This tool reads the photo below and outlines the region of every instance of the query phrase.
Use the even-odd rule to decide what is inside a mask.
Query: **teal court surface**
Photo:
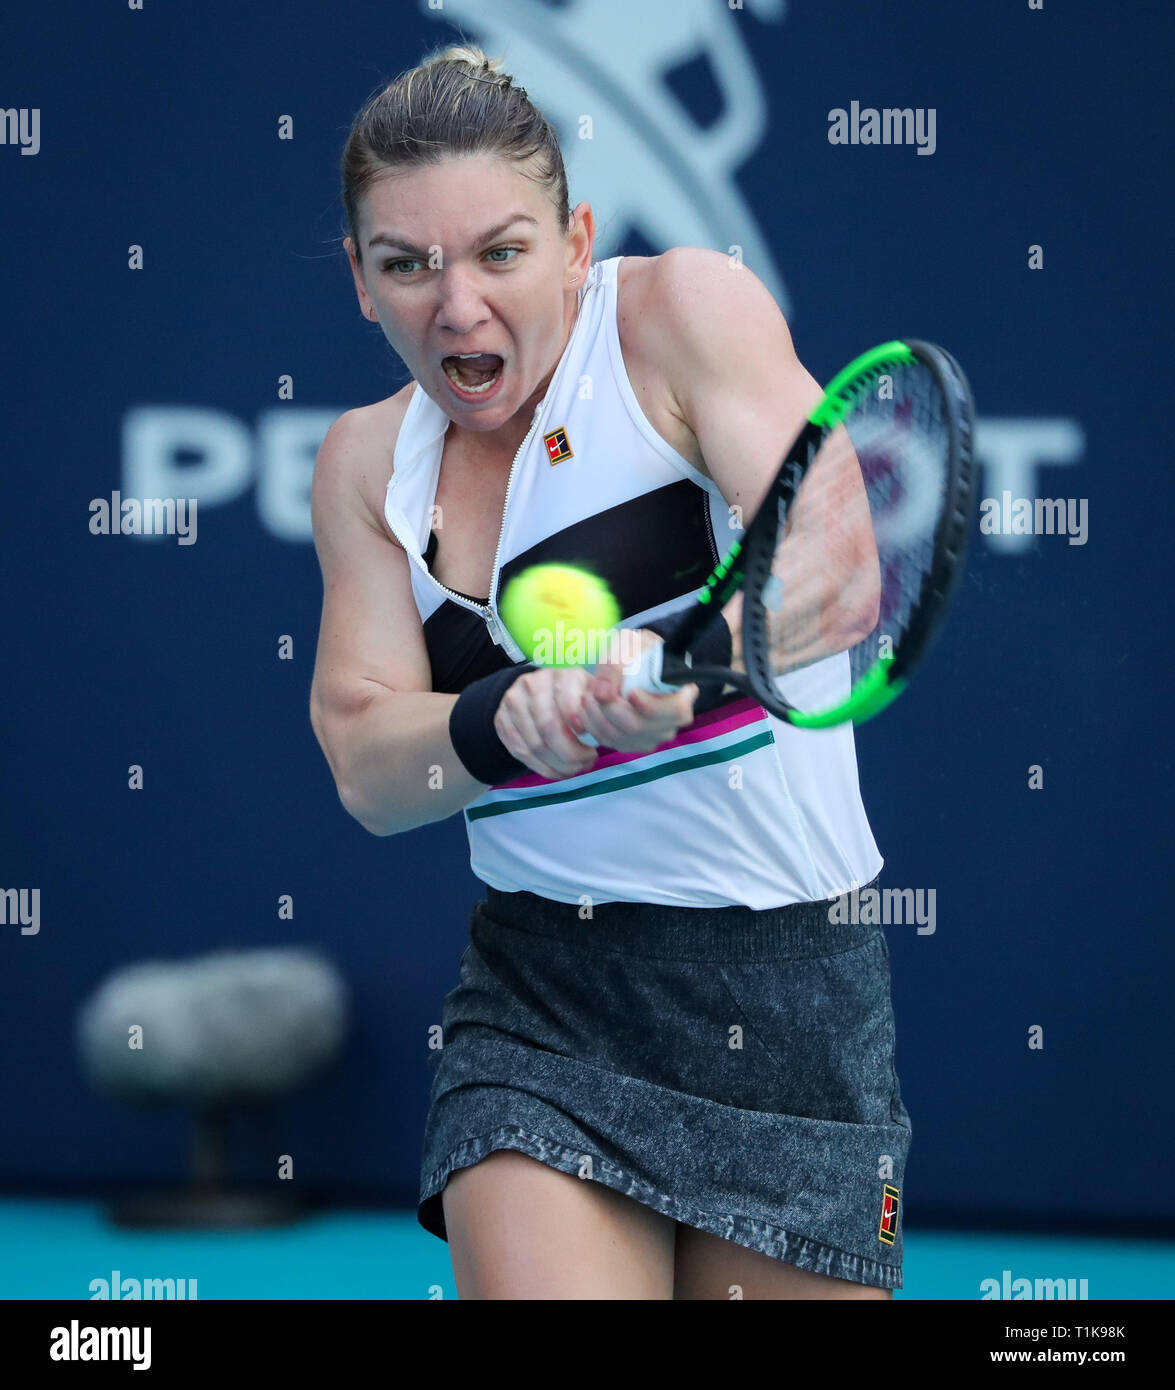
[[[421,1229],[413,1211],[332,1210],[282,1228],[241,1233],[193,1232],[151,1234],[118,1229],[107,1222],[102,1204],[94,1201],[11,1198],[0,1199],[0,1246],[7,1254],[0,1266],[0,1297],[7,1299],[92,1299],[91,1280],[166,1279],[195,1281],[198,1300],[301,1299],[375,1299],[422,1300],[457,1297],[445,1243]],[[906,1228],[903,1287],[894,1299],[979,1300],[984,1290],[1012,1288],[1016,1279],[1073,1281],[1079,1297],[1083,1286],[1089,1299],[1175,1299],[1175,1242],[993,1232],[977,1234]]]

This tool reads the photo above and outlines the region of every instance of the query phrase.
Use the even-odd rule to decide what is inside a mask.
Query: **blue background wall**
[[[1088,543],[1043,535],[1011,551],[976,533],[952,623],[909,696],[858,735],[862,787],[891,885],[936,889],[937,932],[890,927],[900,1079],[914,1125],[906,1219],[1173,1229],[1169,745],[1165,734],[1170,638],[1162,563],[1172,499],[1166,375],[1155,365],[1170,312],[1168,134],[1156,104],[1169,85],[1170,7],[1072,5],[803,2],[643,6],[644,81],[618,5],[448,5],[440,16],[412,3],[157,4],[143,8],[59,2],[6,15],[0,52],[0,106],[41,110],[41,150],[32,158],[0,145],[4,630],[1,886],[41,888],[40,934],[0,926],[3,1101],[0,1184],[52,1190],[182,1174],[189,1131],[183,1114],[127,1112],[86,1090],[73,1045],[75,1009],[108,971],[143,957],[184,956],[227,945],[316,944],[336,959],[354,993],[355,1027],[342,1069],[286,1113],[283,1144],[306,1185],[413,1201],[427,1093],[426,1038],[453,983],[475,897],[461,817],[390,839],[374,839],[343,813],[307,718],[321,591],[303,494],[278,507],[335,414],[390,394],[408,379],[376,328],[360,319],[342,252],[336,160],[363,98],[463,24],[542,103],[574,117],[580,92],[561,102],[561,74],[572,72],[613,112],[606,180],[567,139],[572,199],[594,203],[598,256],[736,243],[786,306],[801,359],[822,380],[863,347],[903,333],[942,341],[968,369],[980,413],[981,496],[995,491],[994,442],[1054,420],[1081,442],[1073,461],[1022,474],[1027,496],[1088,498]],[[128,485],[126,432],[136,410],[214,410],[234,419],[243,451],[219,499],[201,457],[176,460],[200,508],[197,544],[89,534],[89,501]],[[850,103],[936,108],[937,151],[829,144],[827,112]],[[731,100],[750,113],[757,93],[765,119],[723,176],[728,214],[707,218],[706,175],[688,139],[663,144],[663,103],[678,105],[677,131],[717,129]],[[650,160],[677,182],[687,214],[652,216],[643,173]],[[755,79],[722,92],[721,62],[735,52]],[[548,46],[550,65],[520,65],[529,42]],[[130,764],[144,765],[145,790],[126,789]],[[277,919],[278,895],[294,895],[294,921]],[[144,246],[145,269],[127,270],[130,245]],[[278,401],[277,377],[289,373],[296,398]],[[294,140],[276,138],[280,115],[294,116]],[[293,636],[294,660],[277,660],[280,635]],[[1043,246],[1044,269],[1028,269],[1029,245]]]

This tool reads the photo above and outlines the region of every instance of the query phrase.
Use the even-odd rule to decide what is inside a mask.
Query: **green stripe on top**
[[[809,421],[820,428],[828,428],[838,423],[850,409],[861,386],[884,365],[891,362],[907,363],[915,360],[912,350],[901,340],[892,340],[867,351],[851,362],[838,373],[827,386],[824,398],[808,416]]]
[[[626,789],[691,769],[729,760],[738,755],[748,753],[774,742],[774,734],[769,728],[739,742],[692,756],[661,763],[651,768],[602,780],[580,788],[491,803],[481,807],[467,808],[466,815],[470,821],[486,817],[572,801]],[[682,809],[688,814],[688,804]]]

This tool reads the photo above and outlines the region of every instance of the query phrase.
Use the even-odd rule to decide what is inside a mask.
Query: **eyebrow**
[[[525,213],[516,213],[480,236],[473,244],[476,250],[494,240],[519,222],[529,222],[538,228],[539,220]],[[382,244],[408,253],[422,259],[427,257],[428,251],[410,245],[408,241],[396,233],[376,233],[368,243],[369,248]]]

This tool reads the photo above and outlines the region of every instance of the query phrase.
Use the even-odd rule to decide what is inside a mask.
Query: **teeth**
[[[477,386],[469,386],[462,382],[457,374],[456,368],[447,362],[443,364],[446,376],[465,393],[477,394],[484,392],[495,385],[501,373],[501,365],[489,380]],[[474,354],[454,354],[450,357],[479,357],[483,354],[476,353]]]

